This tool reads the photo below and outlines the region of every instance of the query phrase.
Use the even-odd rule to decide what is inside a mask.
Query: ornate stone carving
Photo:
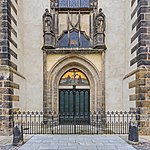
[[[45,9],[45,12],[43,16],[43,31],[46,32],[53,32],[52,28],[53,29],[52,25],[53,27],[52,23],[53,24],[52,18],[51,14],[50,14],[48,9]]]
[[[55,40],[54,27],[54,23],[53,18],[51,14],[48,9],[45,9],[45,12],[43,16],[43,25],[44,39],[44,44],[43,49],[55,48]]]
[[[104,33],[105,29],[105,15],[103,13],[101,7],[99,10],[99,13],[96,17],[96,33]]]
[[[96,16],[94,22],[95,22],[94,33],[94,40],[93,38],[94,42],[93,40],[94,44],[94,48],[106,49],[105,42],[105,34],[104,34],[106,26],[105,20],[105,16],[104,13],[103,13],[101,8],[100,7],[99,12]]]

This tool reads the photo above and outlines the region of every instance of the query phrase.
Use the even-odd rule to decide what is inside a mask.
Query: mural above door
[[[60,84],[58,85],[65,86],[76,85],[81,86],[85,86],[89,85],[89,82],[85,74],[80,71],[81,70],[76,69],[72,69],[68,71],[62,76],[62,77],[60,81]]]

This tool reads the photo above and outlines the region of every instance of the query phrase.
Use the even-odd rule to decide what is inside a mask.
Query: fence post
[[[76,90],[75,92],[76,88],[76,85],[73,85],[73,99],[74,113],[74,134],[76,134]]]
[[[130,119],[129,125],[129,129],[128,140],[130,143],[137,144],[139,142],[139,138],[138,127],[138,121],[134,119],[132,119],[131,121]]]
[[[23,128],[20,122],[18,121],[17,120],[13,127],[13,145],[16,146],[19,144],[19,143],[22,144],[23,144]],[[22,143],[20,143],[20,142],[21,142]]]
[[[99,122],[98,118],[98,114],[97,113],[96,118],[97,130],[97,135],[99,132],[98,133],[99,130],[99,124],[98,120]]]
[[[52,113],[52,115],[52,135],[53,133],[53,129],[54,117]]]

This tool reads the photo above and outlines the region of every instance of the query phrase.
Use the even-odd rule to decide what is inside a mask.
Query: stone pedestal
[[[93,42],[94,48],[105,49],[106,49],[105,42],[105,34],[103,33],[96,33],[94,36],[94,44]]]
[[[44,49],[48,49],[55,48],[55,38],[54,34],[50,32],[46,32],[45,34],[44,32]]]

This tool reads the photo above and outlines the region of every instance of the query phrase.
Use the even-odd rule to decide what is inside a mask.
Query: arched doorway
[[[90,94],[90,112],[92,112],[92,113],[100,110],[104,110],[105,102],[103,99],[102,90],[103,89],[102,86],[102,72],[99,71],[93,63],[86,58],[82,56],[77,55],[73,54],[75,55],[68,55],[58,60],[47,73],[46,79],[44,87],[44,111],[50,111],[55,113],[59,113],[59,90],[60,88],[63,89],[60,85],[60,81],[64,74],[68,71],[75,68],[81,71],[87,78],[89,82]],[[79,89],[79,86],[77,86],[75,87]]]
[[[90,115],[90,86],[89,81],[87,77],[82,71],[75,68],[73,68],[64,73],[60,80],[59,85],[59,107],[60,119],[60,123],[64,124],[74,122],[79,123],[77,124],[89,123]]]

